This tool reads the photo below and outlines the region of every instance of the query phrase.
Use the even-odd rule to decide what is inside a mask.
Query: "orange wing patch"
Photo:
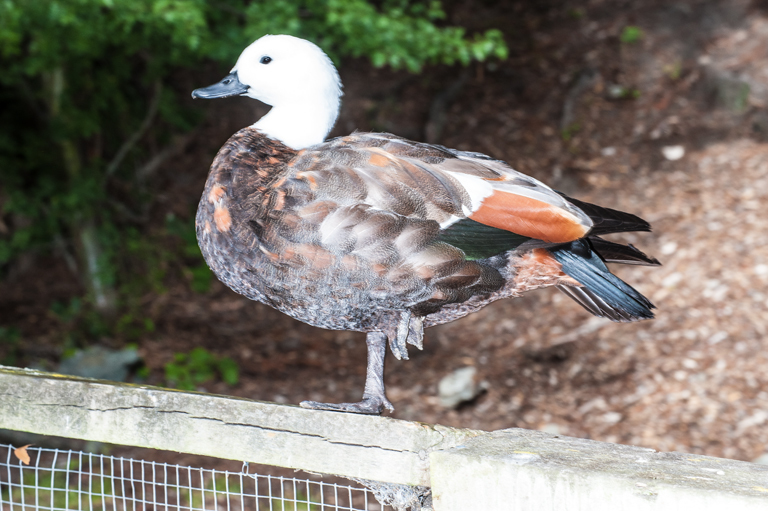
[[[387,151],[377,147],[369,147],[367,149],[370,154],[368,161],[369,164],[378,167],[384,167],[392,163],[393,155]]]
[[[217,202],[222,199],[226,192],[226,188],[218,183],[214,184],[209,193],[208,197],[208,201],[213,204]]]
[[[231,216],[227,208],[221,204],[217,204],[215,208],[214,215],[214,221],[218,230],[221,232],[227,232],[231,228],[232,222]]]
[[[379,167],[384,167],[389,163],[389,159],[383,155],[374,153],[369,157],[368,163],[374,166]]]
[[[299,172],[294,176],[298,179],[306,180],[309,184],[311,190],[317,190],[318,186],[315,176],[311,173],[303,172]]]
[[[335,256],[328,251],[316,245],[309,243],[304,244],[298,244],[294,246],[295,253],[305,258],[312,266],[315,270],[324,270],[334,264],[336,259]]]
[[[589,227],[582,225],[574,215],[562,209],[542,201],[523,196],[497,190],[483,201],[479,209],[470,215],[471,219],[483,224],[512,232],[532,238],[555,243],[562,243],[572,241],[583,237],[589,232]]]

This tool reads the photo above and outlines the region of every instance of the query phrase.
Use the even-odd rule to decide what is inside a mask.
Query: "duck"
[[[209,99],[243,95],[271,106],[269,112],[252,125],[239,130],[227,140],[213,160],[196,215],[196,234],[203,256],[216,277],[235,292],[269,306],[307,324],[326,329],[366,333],[367,356],[366,378],[361,401],[353,403],[300,402],[302,408],[378,415],[395,409],[385,393],[384,364],[387,346],[396,359],[408,359],[408,345],[422,350],[425,328],[461,319],[500,299],[514,298],[538,288],[555,286],[594,315],[621,323],[654,318],[654,306],[646,297],[610,272],[606,263],[656,266],[659,262],[633,246],[607,240],[605,234],[650,230],[649,223],[635,215],[574,199],[488,155],[408,140],[389,133],[361,132],[326,140],[339,114],[342,92],[340,77],[330,58],[313,42],[287,35],[264,35],[244,49],[229,74],[216,84],[194,90],[192,98]]]

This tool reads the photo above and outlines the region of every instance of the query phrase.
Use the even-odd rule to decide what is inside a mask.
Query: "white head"
[[[332,62],[322,50],[311,42],[288,35],[266,35],[255,41],[242,52],[230,75],[218,84],[193,92],[193,97],[223,97],[229,95],[245,95],[261,101],[274,108],[254,125],[268,136],[278,140],[295,149],[300,149],[322,142],[330,131],[337,118],[342,94],[339,76]]]

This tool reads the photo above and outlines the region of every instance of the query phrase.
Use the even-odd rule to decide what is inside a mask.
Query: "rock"
[[[662,149],[662,154],[667,160],[674,161],[680,160],[685,154],[685,148],[680,145],[675,145],[671,146],[664,146]]]
[[[480,393],[488,388],[488,383],[484,381],[478,383],[476,378],[477,372],[476,367],[468,366],[456,370],[441,379],[438,385],[438,394],[441,405],[446,408],[454,408],[464,402],[469,401],[477,397]]]
[[[129,366],[141,361],[136,349],[131,348],[122,350],[111,350],[101,346],[94,346],[77,352],[72,356],[62,361],[57,371],[63,374],[114,381],[125,381],[128,375]]]

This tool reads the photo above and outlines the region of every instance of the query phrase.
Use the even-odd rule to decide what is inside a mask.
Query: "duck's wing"
[[[417,316],[427,316],[449,303],[463,302],[476,294],[486,294],[499,290],[505,284],[499,271],[508,259],[491,257],[521,247],[526,253],[538,246],[566,252],[575,242],[586,248],[572,256],[578,261],[599,260],[586,240],[595,223],[613,224],[605,229],[618,229],[628,223],[642,227],[636,220],[589,204],[588,213],[540,182],[486,156],[407,141],[387,134],[356,134],[305,149],[287,163],[289,170],[273,187],[275,199],[273,211],[283,245],[274,252],[302,256],[302,270],[318,261],[362,269],[358,277],[353,269],[333,273],[335,279],[346,279],[351,287],[362,285],[372,297],[374,292],[383,299],[397,297],[396,309],[406,303]],[[556,284],[586,285],[562,269],[565,263],[551,256],[536,260],[534,287]],[[621,308],[608,292],[618,287],[607,286],[607,292],[595,284],[611,278],[608,271],[589,264],[582,273],[598,276],[587,282],[597,288],[597,296],[608,296],[607,306],[588,309],[602,311],[608,307]],[[610,251],[611,259],[646,261],[642,253]],[[329,256],[321,258],[307,252],[307,241]],[[577,263],[567,260],[575,270],[581,268]],[[627,320],[624,316],[616,315],[614,319]]]
[[[440,146],[412,142],[389,134],[358,133],[312,147],[300,153],[291,163],[296,178],[306,180],[317,194],[334,200],[354,202],[407,217],[435,221],[448,236],[482,239],[500,246],[509,241],[510,235],[517,236],[516,240],[535,239],[550,243],[563,243],[584,237],[593,226],[590,216],[546,185],[511,168],[507,164],[481,154],[451,150]]]

